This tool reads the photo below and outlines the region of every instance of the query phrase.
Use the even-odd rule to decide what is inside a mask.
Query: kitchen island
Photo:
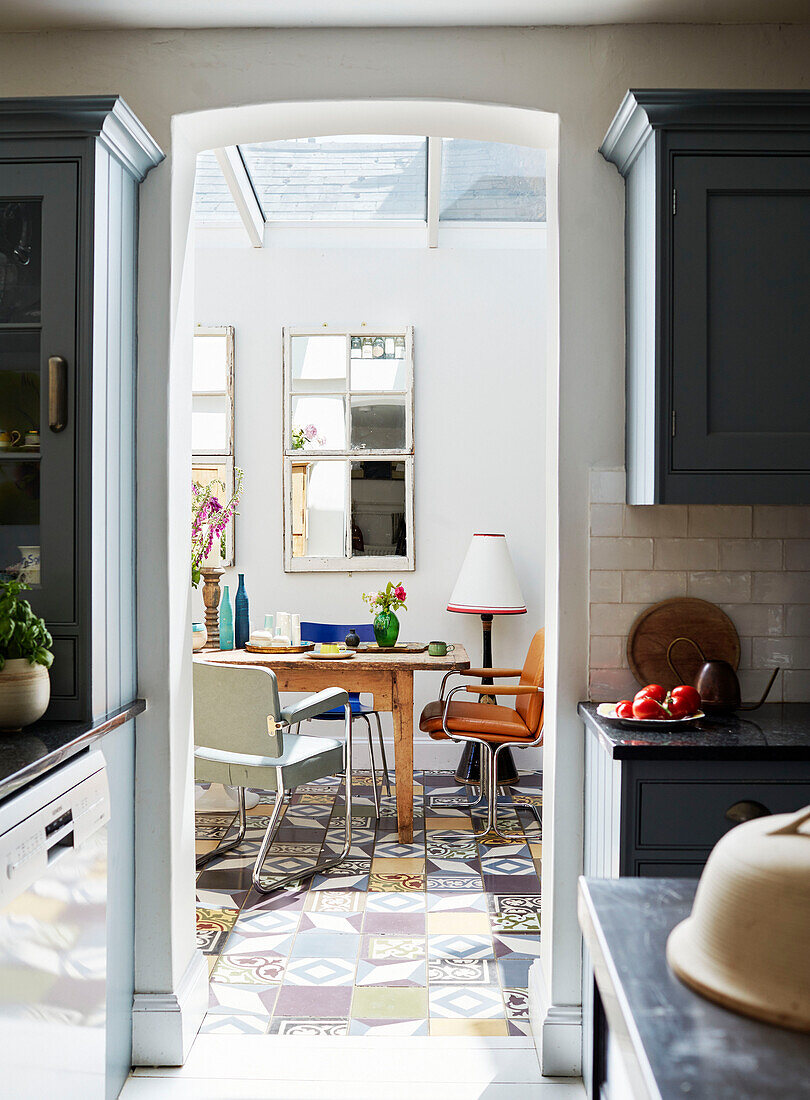
[[[675,731],[626,729],[598,715],[596,703],[580,703],[578,711],[585,724],[585,782],[583,870],[587,877],[698,878],[714,844],[735,825],[762,814],[790,812],[810,803],[810,704],[768,704],[754,711],[702,720],[693,727]],[[583,988],[583,1073],[590,1096],[599,1096],[592,1082],[604,1055],[604,1026],[589,970],[586,948]]]
[[[730,1012],[695,993],[677,979],[666,964],[665,947],[670,930],[690,913],[696,883],[670,879],[609,881],[582,878],[579,884],[578,907],[579,919],[607,1023],[607,1048],[595,1094],[613,1097],[633,1096],[633,1100],[799,1100],[810,1097],[810,1036],[776,1027]]]

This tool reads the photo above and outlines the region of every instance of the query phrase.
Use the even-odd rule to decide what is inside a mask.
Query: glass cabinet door
[[[76,622],[75,544],[76,394],[76,291],[78,169],[76,163],[14,163],[0,161],[0,578],[25,580],[31,587],[30,602],[50,625]]]

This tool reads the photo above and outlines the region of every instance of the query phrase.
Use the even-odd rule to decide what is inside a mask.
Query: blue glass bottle
[[[234,633],[233,614],[229,594],[229,586],[224,585],[221,603],[219,611],[219,628],[220,650],[232,650],[234,647]]]
[[[249,604],[244,583],[244,574],[238,574],[239,581],[234,603],[234,637],[236,649],[243,649],[250,637],[249,612]]]

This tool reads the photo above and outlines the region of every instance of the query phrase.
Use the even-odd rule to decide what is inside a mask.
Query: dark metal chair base
[[[477,787],[481,785],[481,748],[479,744],[468,743],[464,748],[459,764],[455,773],[456,783]],[[501,787],[518,783],[519,777],[511,751],[508,747],[498,757],[498,767],[497,784]]]

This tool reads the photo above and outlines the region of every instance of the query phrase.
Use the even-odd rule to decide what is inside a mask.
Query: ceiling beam
[[[429,249],[438,247],[439,216],[441,173],[442,138],[430,136],[427,140],[428,144],[427,153],[427,209],[426,213],[427,229],[427,242]]]
[[[263,248],[265,222],[263,213],[255,194],[244,162],[237,146],[229,146],[213,150],[232,196],[252,247]]]

